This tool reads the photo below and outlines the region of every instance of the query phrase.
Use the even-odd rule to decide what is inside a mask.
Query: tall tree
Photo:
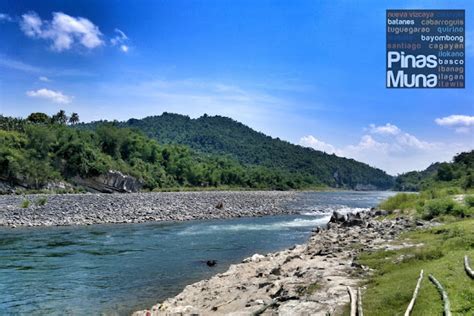
[[[27,121],[31,122],[32,123],[45,124],[50,122],[51,120],[51,119],[47,114],[40,112],[34,112],[36,113],[32,113],[27,117]]]
[[[68,118],[64,110],[60,110],[57,114],[53,115],[52,119],[53,123],[66,124],[68,120]]]
[[[78,123],[79,121],[79,115],[77,113],[73,112],[70,117],[69,119],[69,123],[73,125]]]

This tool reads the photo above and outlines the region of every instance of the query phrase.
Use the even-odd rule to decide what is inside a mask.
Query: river
[[[231,263],[236,263],[255,253],[266,253],[276,251],[305,242],[314,227],[327,223],[329,214],[334,210],[350,211],[373,207],[393,193],[387,192],[304,192],[298,194],[298,199],[287,206],[299,211],[300,215],[177,222],[134,224],[121,224],[57,227],[23,228],[0,228],[0,314],[59,315],[127,315],[136,310],[147,308],[168,297],[176,295],[186,285],[226,270]],[[206,260],[217,260],[217,265],[211,268],[206,265]]]

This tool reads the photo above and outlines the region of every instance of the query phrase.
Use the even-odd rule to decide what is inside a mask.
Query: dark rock
[[[275,275],[281,275],[281,271],[280,267],[275,267],[277,268],[273,268],[270,272],[270,274]]]
[[[217,261],[215,260],[207,260],[206,263],[207,266],[212,267],[216,265],[217,263]]]
[[[358,214],[352,214],[350,212],[347,216],[346,220],[343,223],[343,225],[348,227],[353,226],[359,226],[363,224],[365,222],[360,218],[360,214],[358,217]]]
[[[342,223],[346,221],[346,217],[345,215],[340,213],[336,211],[334,211],[329,221],[331,223]]]

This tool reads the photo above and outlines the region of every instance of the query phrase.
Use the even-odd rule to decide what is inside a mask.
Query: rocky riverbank
[[[296,212],[286,206],[297,197],[298,192],[261,191],[213,192],[191,192],[108,194],[80,194],[20,195],[0,195],[0,226],[16,227],[21,226],[87,225],[92,224],[115,223],[136,223],[152,221],[178,221],[198,219],[209,219],[287,214]]]
[[[402,218],[391,220],[386,219],[380,220],[373,217],[380,213],[373,211],[364,213],[343,215],[334,213],[326,229],[316,229],[307,243],[284,251],[264,255],[256,254],[239,264],[231,265],[226,272],[218,274],[210,279],[198,282],[188,286],[177,296],[170,298],[148,310],[136,312],[134,316],[179,315],[327,315],[341,314],[344,307],[349,301],[347,286],[355,287],[370,271],[356,262],[358,254],[363,251],[375,249],[407,246],[405,245],[389,246],[390,242],[403,231],[429,225],[429,223]]]

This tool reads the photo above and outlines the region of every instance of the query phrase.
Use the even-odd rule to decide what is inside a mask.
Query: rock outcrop
[[[142,183],[135,178],[129,175],[125,175],[119,171],[109,170],[106,174],[95,177],[85,179],[78,177],[73,178],[73,182],[84,187],[89,190],[94,192],[109,193],[116,193],[114,192],[125,193],[138,192],[142,187]]]

